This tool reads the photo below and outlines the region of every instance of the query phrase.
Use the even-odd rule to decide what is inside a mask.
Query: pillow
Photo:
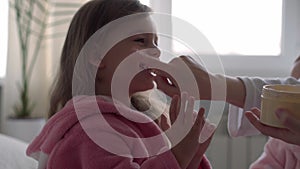
[[[0,168],[3,169],[36,169],[38,165],[37,163],[38,162],[33,159],[29,157],[27,157],[25,153],[27,148],[28,144],[19,140],[15,138],[0,134]]]

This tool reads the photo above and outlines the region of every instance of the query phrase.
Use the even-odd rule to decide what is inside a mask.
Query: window
[[[196,1],[192,0],[188,0],[184,1],[172,1],[172,14],[192,24],[206,36],[215,49],[218,54],[225,55],[231,54],[234,55],[279,55],[281,51],[280,48],[282,19],[282,0],[208,0],[210,1],[200,0]],[[178,49],[176,46],[174,49]]]
[[[146,5],[149,6],[150,6],[150,0],[140,0],[141,3]]]
[[[156,11],[171,14],[191,23],[201,31],[209,40],[219,55],[225,71],[229,75],[237,75],[271,77],[280,77],[289,75],[291,67],[294,61],[299,54],[300,48],[300,12],[300,0],[245,0],[241,1],[237,0],[187,0],[183,1],[179,0],[150,0],[151,7]],[[183,43],[173,41],[173,53],[192,55],[185,50]],[[209,56],[204,56],[205,60],[209,60],[214,63],[213,59]],[[183,48],[176,46],[176,43],[183,46]]]
[[[8,30],[8,0],[1,0],[0,3],[0,21],[1,25],[0,30],[1,34],[0,43],[0,79],[4,77],[5,76],[6,66],[7,54]]]

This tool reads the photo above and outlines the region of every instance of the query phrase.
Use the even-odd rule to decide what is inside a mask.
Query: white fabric
[[[245,104],[243,108],[240,108],[233,105],[229,105],[228,126],[228,130],[230,135],[234,137],[241,136],[245,136],[258,134],[261,133],[252,126],[252,125],[244,115],[244,112],[251,109],[252,107],[256,107],[260,108],[261,98],[261,92],[264,85],[269,84],[300,84],[300,80],[298,80],[292,77],[282,78],[275,78],[265,79],[257,77],[239,77],[240,80],[242,80],[246,88],[246,95]]]
[[[31,158],[26,156],[25,152],[27,147],[27,144],[14,138],[6,136],[7,135],[0,134],[0,168],[3,169],[36,169],[37,167],[37,162]]]

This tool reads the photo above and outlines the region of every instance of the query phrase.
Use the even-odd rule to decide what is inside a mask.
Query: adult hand
[[[300,121],[293,117],[289,111],[290,110],[284,109],[277,109],[276,114],[278,118],[286,128],[280,128],[268,126],[261,123],[259,119],[261,111],[257,108],[252,108],[251,111],[247,111],[245,115],[249,120],[262,134],[270,136],[284,141],[291,144],[295,144],[300,146]]]
[[[199,95],[201,99],[211,99],[211,80],[215,79],[214,78],[214,76],[205,70],[205,68],[194,60],[192,57],[188,56],[181,56],[175,58],[169,62],[169,65],[173,68],[176,73],[183,77],[189,75],[184,74],[180,75],[181,73],[182,64],[185,64],[190,70],[195,79],[198,86],[199,94],[201,95]],[[193,87],[195,86],[190,86]]]
[[[182,126],[178,132],[187,132],[187,135],[183,139],[179,141],[180,142],[171,149],[178,162],[181,168],[198,168],[202,158],[211,140],[212,136],[203,143],[199,143],[199,139],[200,133],[205,123],[204,116],[204,110],[202,107],[199,111],[195,119],[193,111],[194,105],[194,98],[189,96],[185,93],[183,93],[180,98],[176,94],[173,98],[170,107],[170,121],[172,125],[176,120],[180,124],[177,126]],[[167,130],[168,128],[174,126],[168,126],[167,121],[162,119],[160,127],[161,126],[163,130]],[[172,136],[169,137],[172,144]],[[185,104],[187,101],[187,106],[185,110]]]
[[[177,84],[175,79],[168,73],[164,71],[156,69],[152,69],[152,73],[153,72],[157,75],[154,77],[154,81],[155,81],[157,85],[157,89],[159,89],[169,96],[172,97],[175,95],[180,95],[180,90],[178,84]]]
[[[221,74],[214,74],[209,72],[201,65],[195,61],[192,57],[186,56],[181,56],[174,59],[168,64],[173,67],[176,72],[180,73],[181,65],[183,61],[189,68],[193,74],[195,78],[198,85],[199,95],[199,99],[206,100],[218,100],[225,101],[229,103],[239,107],[243,107],[245,99],[246,94],[246,90],[243,82],[239,79],[235,77],[226,76]],[[184,76],[186,75],[181,75]]]

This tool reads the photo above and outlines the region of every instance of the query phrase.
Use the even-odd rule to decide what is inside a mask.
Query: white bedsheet
[[[31,158],[26,156],[25,152],[27,147],[27,144],[21,141],[11,137],[1,134],[0,135],[0,169],[36,169],[37,167],[37,162]]]

